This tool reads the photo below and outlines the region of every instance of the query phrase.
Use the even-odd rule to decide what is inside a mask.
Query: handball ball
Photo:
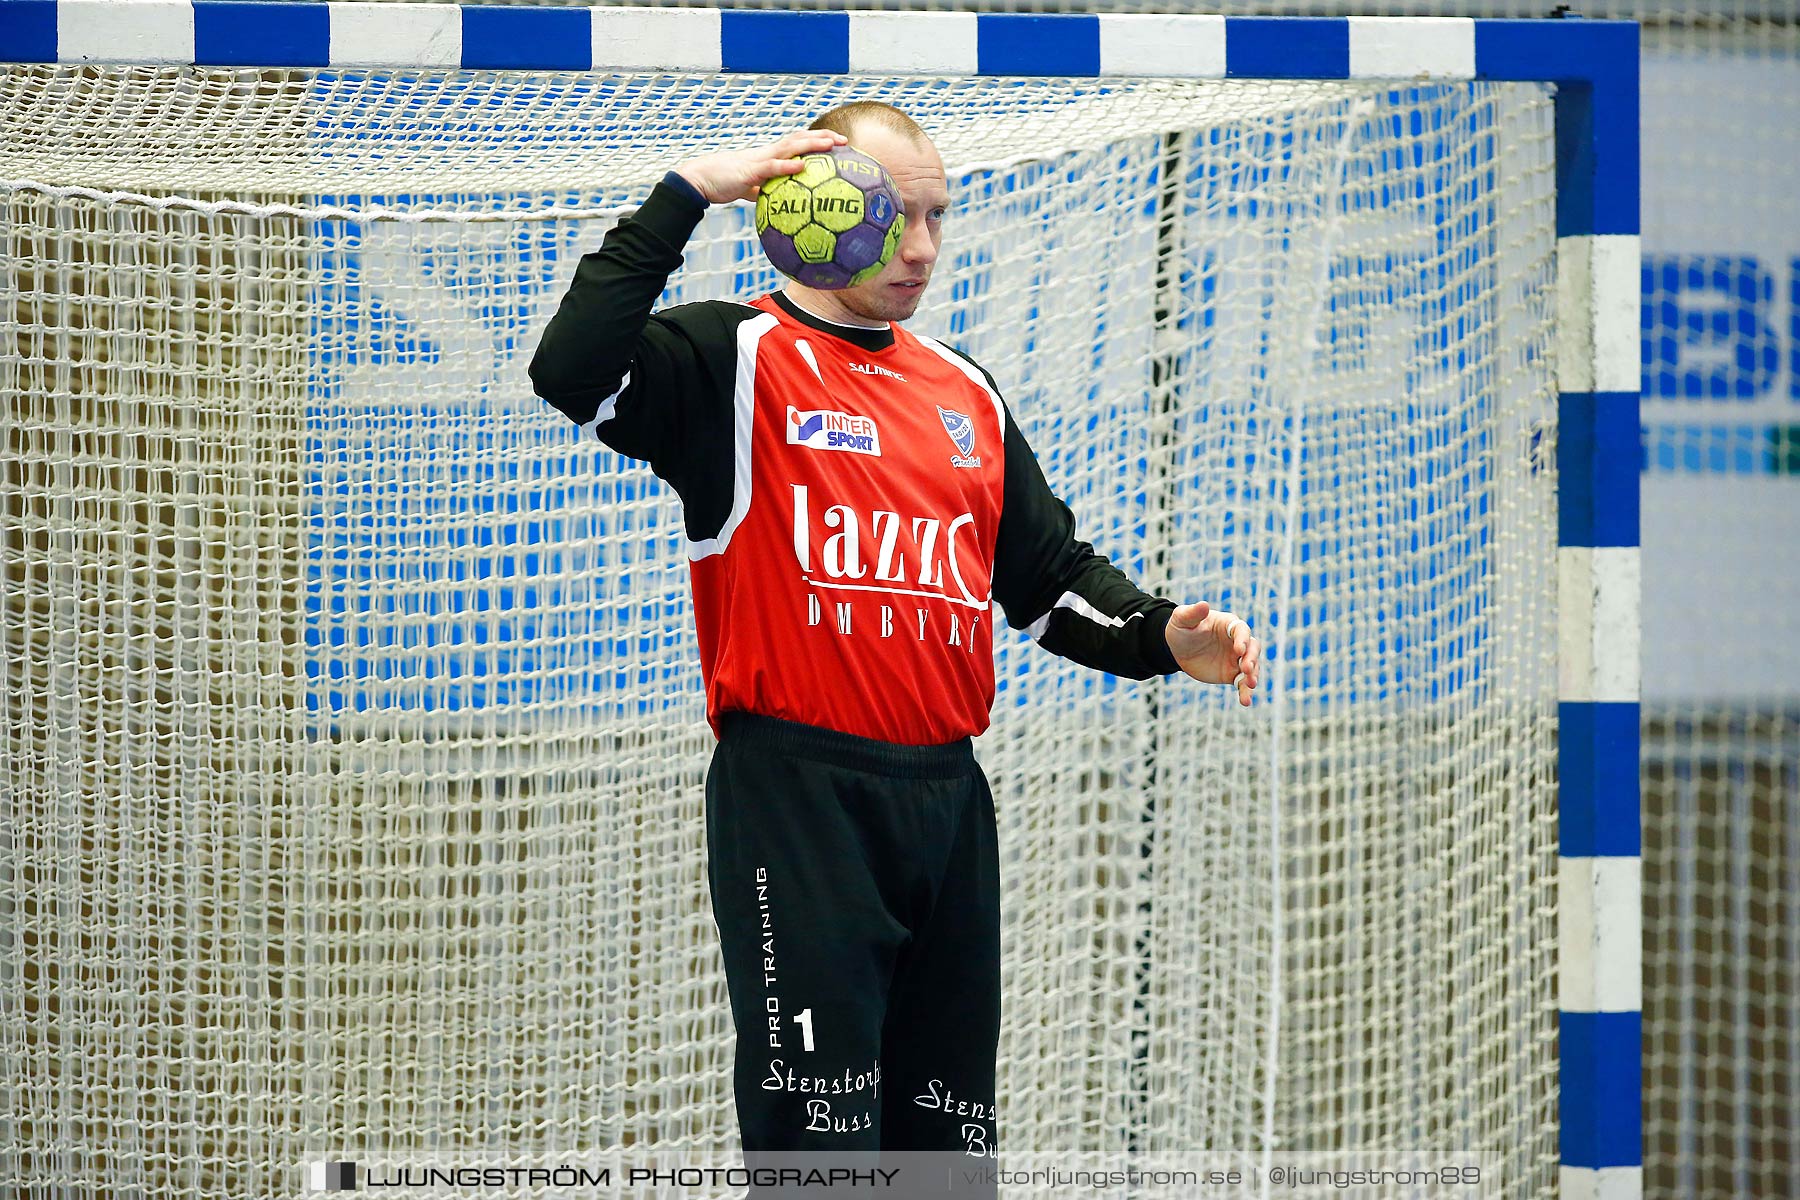
[[[860,284],[874,277],[892,259],[906,224],[896,183],[877,160],[847,145],[803,156],[804,169],[797,174],[777,177],[762,185],[756,206],[755,226],[764,250],[776,269],[808,287],[832,291]]]

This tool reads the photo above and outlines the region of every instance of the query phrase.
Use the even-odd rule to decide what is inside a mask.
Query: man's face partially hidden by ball
[[[943,164],[935,148],[928,140],[916,140],[866,121],[852,130],[851,144],[880,161],[899,187],[907,225],[893,258],[875,278],[857,286],[826,293],[851,316],[870,323],[908,320],[917,309],[939,252],[943,220],[950,201]]]

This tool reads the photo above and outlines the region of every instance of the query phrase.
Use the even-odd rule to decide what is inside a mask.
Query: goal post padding
[[[1242,612],[1271,646],[1266,692],[1250,713],[1197,684],[1100,678],[1002,632],[993,729],[977,745],[999,797],[1006,889],[1002,1137],[1021,1150],[1498,1149],[1510,1195],[1631,1186],[1636,1179],[1636,780],[1635,529],[1635,320],[1635,29],[1608,23],[551,10],[359,5],[31,4],[0,9],[0,40],[21,63],[0,74],[0,168],[10,300],[4,638],[12,837],[0,906],[20,943],[3,1054],[28,1186],[63,1180],[72,1162],[163,1195],[285,1188],[301,1154],[440,1138],[528,1149],[733,1146],[728,1016],[706,896],[700,790],[708,753],[675,497],[532,398],[523,368],[579,257],[683,155],[773,138],[842,99],[886,98],[914,114],[942,149],[957,202],[920,327],[987,365],[1085,536],[1151,590]],[[749,296],[777,286],[741,205],[709,212],[663,302]]]

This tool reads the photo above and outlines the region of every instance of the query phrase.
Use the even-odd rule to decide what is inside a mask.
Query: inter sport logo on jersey
[[[880,456],[878,429],[872,419],[831,410],[799,410],[789,405],[787,409],[787,443],[816,449],[847,451]]]

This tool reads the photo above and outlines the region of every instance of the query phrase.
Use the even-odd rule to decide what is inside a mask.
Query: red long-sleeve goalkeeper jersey
[[[742,709],[901,744],[936,744],[985,730],[994,694],[992,649],[994,604],[1048,650],[1103,671],[1141,679],[1178,670],[1163,636],[1172,602],[1148,596],[1074,533],[1072,513],[1052,494],[991,377],[957,351],[897,326],[875,329],[837,325],[808,314],[779,292],[750,303],[704,302],[651,312],[704,209],[685,188],[666,180],[579,265],[573,282],[542,338],[529,370],[537,393],[621,454],[644,461],[681,496],[708,718],[716,734],[720,713]]]

